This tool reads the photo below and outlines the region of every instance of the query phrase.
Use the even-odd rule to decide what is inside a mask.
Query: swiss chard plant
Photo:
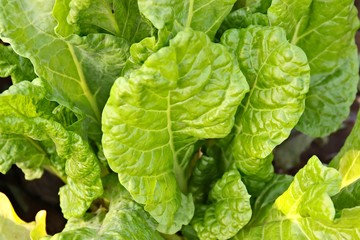
[[[155,0],[0,0],[0,39],[10,45],[0,45],[0,77],[11,76],[14,85],[0,95],[0,172],[5,174],[15,163],[29,180],[41,177],[45,170],[59,177],[64,183],[59,192],[61,211],[68,221],[63,231],[50,237],[45,230],[45,212],[39,212],[34,222],[26,223],[16,215],[7,197],[0,193],[0,239],[275,239],[360,239],[360,117],[340,153],[326,166],[314,155],[295,176],[276,174],[272,163],[274,149],[288,138],[293,130],[314,137],[324,137],[337,130],[346,118],[357,91],[359,62],[354,37],[360,25],[353,0]]]

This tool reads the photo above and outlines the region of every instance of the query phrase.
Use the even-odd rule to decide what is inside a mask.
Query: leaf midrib
[[[78,82],[80,86],[83,91],[85,97],[87,98],[90,105],[95,115],[97,121],[101,123],[101,116],[99,108],[95,99],[88,86],[84,72],[74,50],[73,46],[67,42],[66,43],[67,45],[70,53],[74,62],[79,78],[79,82]]]

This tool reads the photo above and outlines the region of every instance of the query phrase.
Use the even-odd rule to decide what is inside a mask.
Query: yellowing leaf
[[[25,239],[37,240],[47,235],[45,227],[46,223],[45,221],[46,217],[46,212],[43,210],[38,212],[35,218],[35,221],[28,223],[25,222],[19,218],[6,195],[0,192],[0,239],[13,240],[27,240]]]

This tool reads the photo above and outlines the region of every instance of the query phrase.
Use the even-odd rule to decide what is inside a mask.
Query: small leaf
[[[359,230],[360,226],[358,219],[360,216],[360,207],[344,209],[335,215],[335,209],[332,201],[330,197],[338,193],[340,189],[341,179],[341,175],[334,169],[323,166],[317,157],[312,157],[308,162],[306,166],[299,171],[295,176],[293,181],[288,189],[281,196],[277,198],[272,208],[263,208],[262,212],[258,214],[256,220],[252,221],[236,235],[235,239],[292,239],[296,240],[301,239],[356,239],[360,238]]]
[[[10,76],[13,83],[17,83],[21,81],[26,80],[30,81],[36,78],[33,67],[30,61],[29,60],[18,55],[12,50],[11,46],[7,46],[0,44],[0,77],[4,78]]]
[[[220,35],[221,35],[227,30],[233,28],[241,29],[242,28],[246,28],[252,25],[258,25],[265,26],[269,25],[267,15],[262,13],[256,12],[254,13],[247,9],[242,8],[235,11],[234,11],[227,15],[220,27],[219,30]]]
[[[240,175],[237,170],[232,170],[225,173],[220,180],[218,180],[210,192],[209,197],[210,203],[209,205],[201,206],[196,210],[195,215],[191,223],[198,234],[200,239],[228,239],[234,236],[241,228],[247,224],[251,217],[250,195],[247,193],[245,185],[242,183]]]
[[[37,213],[35,217],[35,222],[26,223],[18,217],[11,203],[4,193],[0,193],[0,239],[13,240],[21,239],[25,240],[28,239],[34,240],[38,240],[43,237],[47,236],[45,227],[46,223],[45,221],[46,217],[46,212],[42,210]]]
[[[104,193],[104,201],[108,203],[108,208],[100,207],[96,213],[86,213],[84,217],[80,218],[70,218],[62,232],[54,235],[51,239],[54,240],[81,239],[145,239],[158,240],[163,239],[155,229],[156,227],[156,223],[142,207],[134,201],[126,190],[118,182],[116,175],[113,174],[105,176],[107,177],[103,180],[106,187]]]
[[[102,32],[109,33],[127,40],[129,44],[140,41],[144,38],[152,35],[153,30],[150,23],[140,15],[136,0],[117,1],[111,0],[102,1],[104,0],[57,0],[53,12],[58,22],[57,32],[63,36],[66,37],[74,33],[81,35],[87,35],[93,33],[100,33]]]

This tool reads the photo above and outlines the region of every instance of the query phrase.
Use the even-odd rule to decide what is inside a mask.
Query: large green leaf
[[[98,32],[106,32],[125,39],[130,43],[137,42],[152,34],[152,29],[151,24],[142,17],[139,12],[137,2],[136,0],[127,0],[123,1],[111,0],[57,0],[53,12],[58,22],[57,30],[61,35],[66,36],[72,33],[77,33],[83,35]]]
[[[360,226],[358,219],[360,216],[360,207],[342,210],[338,215],[335,215],[335,209],[330,197],[337,193],[340,189],[341,181],[341,176],[335,169],[325,167],[315,156],[309,160],[306,166],[297,173],[293,181],[287,191],[280,196],[270,210],[263,213],[264,215],[248,225],[238,233],[235,239],[334,239],[356,239],[360,238],[359,230]]]
[[[4,193],[0,193],[0,239],[12,240],[16,240],[20,239],[25,240],[38,240],[43,237],[47,235],[45,227],[46,212],[43,210],[38,212],[35,217],[35,222],[28,222],[30,223],[25,222],[18,217],[11,203]]]
[[[208,240],[213,239],[228,239],[234,236],[241,228],[247,224],[251,217],[250,195],[247,193],[245,185],[242,183],[240,173],[236,170],[230,170],[224,174],[220,180],[218,180],[210,192],[209,197],[210,205],[197,206],[194,218],[191,223],[196,231],[200,239],[204,239]]]
[[[248,89],[245,79],[231,56],[224,47],[219,44],[212,43],[206,34],[188,29],[180,33],[170,41],[170,46],[163,48],[149,57],[141,68],[130,73],[128,78],[119,78],[112,88],[109,100],[103,111],[103,143],[105,155],[111,168],[118,173],[120,181],[136,201],[145,205],[145,209],[160,223],[158,229],[164,232],[174,232],[180,229],[181,225],[189,222],[193,213],[192,197],[183,195],[187,192],[187,181],[190,174],[188,168],[188,162],[194,152],[194,145],[200,138],[218,138],[226,136],[232,128],[236,109]]]
[[[42,145],[38,142],[44,142],[44,144],[50,141],[55,145],[57,157],[57,164],[64,163],[67,184],[60,189],[60,204],[65,217],[80,216],[87,210],[93,200],[102,195],[102,184],[100,178],[100,168],[98,160],[87,143],[79,135],[72,131],[68,131],[59,123],[53,119],[51,113],[54,108],[53,104],[44,99],[46,92],[40,81],[34,79],[33,83],[25,81],[19,83],[13,86],[7,91],[0,95],[0,134],[17,136],[21,135],[25,139],[33,144],[33,148],[29,148],[28,145],[22,146],[16,146],[24,142],[18,142],[14,145],[9,158],[3,160],[12,162],[24,156],[25,150],[30,150],[29,154],[34,152],[35,147],[43,158],[45,154],[50,157],[50,153],[44,153],[45,149],[40,149]],[[39,162],[31,162],[28,165],[38,166]],[[28,161],[35,161],[39,160],[32,157]],[[6,153],[1,155],[6,157]],[[21,154],[18,158],[16,154]],[[59,168],[55,164],[54,168]],[[13,141],[8,144],[14,143]]]
[[[70,218],[63,231],[47,239],[58,240],[67,240],[80,239],[84,240],[97,239],[121,240],[122,239],[147,239],[152,240],[163,239],[155,229],[156,227],[156,223],[142,207],[133,200],[129,194],[119,183],[116,175],[110,174],[103,181],[106,187],[104,192],[103,199],[106,204],[102,206],[94,213],[87,213],[83,218]]]
[[[250,91],[246,96],[238,110],[232,135],[234,139],[226,146],[229,155],[244,174],[259,179],[270,179],[272,171],[271,153],[275,147],[286,139],[298,121],[304,109],[305,96],[309,88],[310,71],[306,56],[302,50],[287,41],[285,31],[278,27],[252,26],[246,29],[232,29],[225,32],[221,40],[224,45],[236,56],[238,63],[250,86]]]
[[[223,20],[231,10],[235,0],[214,0],[210,1],[204,0],[187,0],[183,1],[175,0],[138,0],[140,12],[148,18],[157,29],[167,31],[174,35],[185,28],[190,27],[195,30],[206,32],[211,39],[215,36],[215,34]]]
[[[340,127],[341,123],[349,114],[349,108],[353,101],[355,96],[358,79],[358,65],[357,48],[354,41],[355,32],[359,27],[359,23],[355,6],[353,0],[330,0],[326,1],[320,0],[273,0],[272,5],[268,11],[269,20],[271,25],[283,27],[287,33],[287,37],[295,44],[303,49],[307,55],[311,70],[311,83],[309,92],[307,96],[305,111],[297,127],[301,131],[314,137],[325,136],[336,130]]]
[[[128,46],[125,40],[110,35],[100,34],[96,34],[81,38],[77,36],[73,36],[67,39],[57,36],[54,32],[54,28],[56,24],[55,20],[52,16],[53,1],[29,0],[13,1],[15,0],[0,0],[0,36],[5,42],[9,42],[12,46],[14,50],[22,56],[29,58],[33,64],[37,74],[48,82],[52,91],[51,97],[56,101],[76,112],[83,113],[91,119],[91,127],[90,134],[95,139],[100,136],[100,123],[101,111],[108,97],[110,88],[116,78],[120,75],[121,69],[127,57]]]
[[[30,81],[36,78],[31,62],[29,60],[18,55],[12,50],[11,46],[7,46],[0,44],[0,77],[4,78],[5,77],[11,76],[12,83],[16,83],[21,81],[26,80]]]

